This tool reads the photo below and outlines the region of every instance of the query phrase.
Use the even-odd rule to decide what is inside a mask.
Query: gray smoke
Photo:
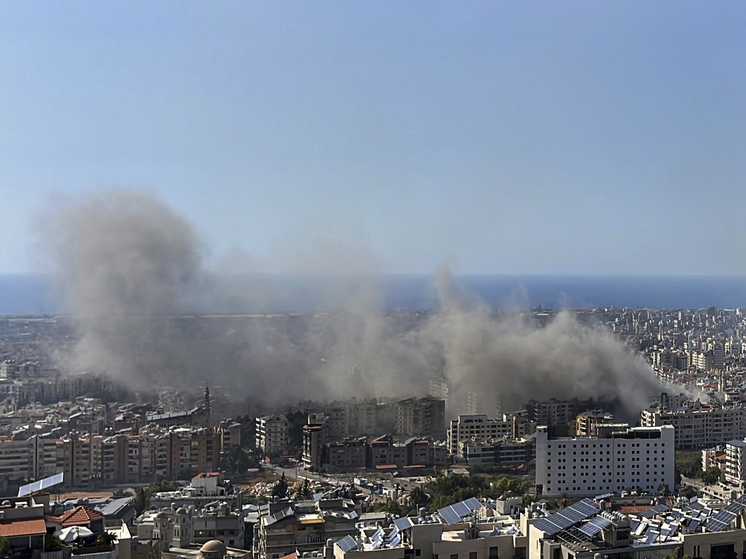
[[[491,309],[473,296],[460,292],[452,285],[449,271],[441,268],[436,275],[436,283],[443,309],[425,327],[423,335],[442,344],[447,376],[455,400],[463,402],[468,392],[476,393],[489,412],[499,404],[504,411],[514,411],[530,400],[606,398],[618,397],[622,407],[621,416],[632,420],[648,402],[650,396],[660,392],[662,387],[641,355],[620,342],[601,326],[580,325],[571,312],[562,311],[545,327],[539,327],[524,315],[516,312],[495,317]]]
[[[436,274],[435,286],[443,308],[414,324],[397,324],[397,316],[385,316],[377,280],[328,280],[328,291],[345,294],[346,305],[312,316],[214,318],[205,312],[227,312],[270,305],[278,308],[288,289],[279,278],[274,281],[253,273],[226,279],[203,270],[201,244],[188,222],[150,195],[126,190],[114,190],[98,194],[59,211],[48,223],[46,239],[69,312],[75,317],[80,339],[67,357],[69,371],[89,370],[102,373],[138,389],[168,386],[198,390],[205,383],[220,386],[238,398],[248,398],[271,405],[306,400],[330,400],[349,397],[420,396],[427,393],[431,377],[443,374],[450,381],[452,398],[450,413],[461,413],[468,393],[477,394],[489,414],[500,401],[505,411],[522,406],[529,399],[617,396],[631,416],[661,389],[645,361],[603,329],[580,325],[569,312],[562,312],[546,327],[537,326],[519,311],[497,316],[473,294],[456,290],[445,267]],[[330,300],[320,295],[317,304]],[[248,254],[237,257],[248,263]]]

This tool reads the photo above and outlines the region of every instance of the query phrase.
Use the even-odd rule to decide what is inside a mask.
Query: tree
[[[409,498],[411,503],[414,507],[419,508],[427,505],[430,499],[428,495],[423,490],[421,487],[417,486],[410,492]]]
[[[403,516],[407,513],[403,508],[397,501],[393,500],[389,500],[385,503],[377,506],[375,509],[376,512],[385,512],[390,513],[396,516]]]
[[[221,467],[226,471],[230,473],[237,473],[241,474],[246,472],[249,468],[258,465],[258,461],[253,454],[250,455],[245,448],[239,446],[235,446],[222,458]]]
[[[10,553],[11,549],[9,540],[5,537],[0,537],[0,557],[7,557]],[[64,548],[64,545],[55,534],[51,535],[55,537]],[[53,550],[61,549],[62,548],[57,548]],[[46,546],[45,549],[46,551]]]
[[[678,454],[675,464],[675,482],[680,484],[682,476],[692,478],[701,475],[701,456],[694,456],[692,459],[686,460],[679,459]]]
[[[664,483],[660,484],[657,490],[657,493],[662,496],[667,496],[670,494],[670,490],[668,484]]]
[[[53,534],[48,534],[45,538],[45,544],[44,551],[50,552],[54,551],[58,551],[64,549],[65,545],[56,533],[51,533]],[[4,556],[8,553],[3,553],[1,549],[3,544],[0,544],[0,556]],[[3,540],[7,543],[7,539],[1,538]]]
[[[311,499],[313,495],[310,485],[309,479],[304,479],[304,480],[301,486],[297,491],[296,496],[297,499],[301,499],[306,500]]]
[[[174,491],[178,489],[177,485],[168,481],[160,481],[151,484],[146,488],[140,488],[135,496],[135,506],[137,514],[140,514],[150,506],[150,500],[153,494],[160,492]]]
[[[283,498],[287,496],[288,484],[284,473],[283,472],[281,479],[277,482],[273,488],[272,492],[272,496]]]
[[[98,536],[96,540],[97,545],[104,547],[110,547],[117,541],[117,536],[112,533],[108,532],[104,532]]]
[[[701,472],[701,477],[705,484],[712,485],[718,483],[720,479],[721,472],[718,466],[713,466],[705,472]]]
[[[140,515],[147,507],[148,503],[148,499],[146,496],[144,488],[141,487],[137,492],[135,498],[134,503],[137,515]]]

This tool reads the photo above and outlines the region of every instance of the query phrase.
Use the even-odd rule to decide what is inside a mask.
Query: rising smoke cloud
[[[642,407],[646,406],[650,396],[661,391],[661,386],[642,356],[620,342],[607,330],[600,326],[581,325],[569,311],[561,311],[546,327],[539,327],[520,313],[509,313],[496,319],[491,309],[474,297],[459,293],[452,283],[449,271],[445,267],[436,273],[436,284],[443,308],[424,329],[423,338],[438,340],[443,346],[446,371],[455,398],[463,400],[467,392],[475,392],[489,404],[500,405],[504,411],[513,411],[529,400],[607,398],[618,398],[621,404],[620,415],[627,419],[634,418]]]
[[[457,291],[445,266],[435,274],[435,285],[442,307],[414,326],[398,329],[381,312],[383,305],[375,280],[359,283],[344,306],[312,317],[258,318],[246,320],[188,316],[184,314],[243,310],[264,302],[277,306],[287,289],[252,275],[239,282],[227,282],[203,269],[203,248],[190,224],[150,194],[121,189],[101,192],[57,212],[48,223],[44,242],[79,333],[79,341],[67,359],[67,369],[97,371],[139,390],[167,386],[198,391],[203,384],[220,385],[237,398],[249,398],[272,406],[302,400],[330,400],[349,397],[420,396],[427,393],[431,377],[442,374],[450,381],[452,398],[450,413],[462,412],[467,393],[477,393],[489,414],[499,401],[505,411],[518,408],[529,399],[619,397],[625,415],[631,417],[661,388],[644,360],[602,328],[582,325],[567,311],[542,328],[517,311],[498,316],[474,295]],[[331,279],[330,290],[340,291]]]

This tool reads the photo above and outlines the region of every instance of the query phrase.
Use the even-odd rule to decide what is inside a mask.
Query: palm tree
[[[104,532],[97,537],[96,542],[98,546],[107,547],[111,547],[117,541],[117,536],[112,533],[108,532]]]

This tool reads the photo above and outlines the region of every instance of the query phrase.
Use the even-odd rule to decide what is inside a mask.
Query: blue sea
[[[462,291],[473,294],[495,309],[531,306],[549,308],[590,307],[636,307],[697,309],[712,306],[722,308],[746,307],[746,277],[724,276],[642,276],[475,275],[453,277],[453,284]],[[308,312],[341,305],[354,293],[361,282],[354,279],[333,279],[266,275],[239,282],[234,278],[216,283],[229,286],[232,295],[224,297],[216,307],[202,309],[206,312]],[[0,275],[0,315],[41,315],[61,312],[60,299],[48,280],[38,275]],[[438,300],[432,285],[432,277],[425,275],[386,275],[374,281],[385,309],[417,309],[438,307]],[[274,290],[275,296],[268,298],[242,296],[255,289],[265,292]],[[231,308],[231,301],[236,301],[235,308]]]

